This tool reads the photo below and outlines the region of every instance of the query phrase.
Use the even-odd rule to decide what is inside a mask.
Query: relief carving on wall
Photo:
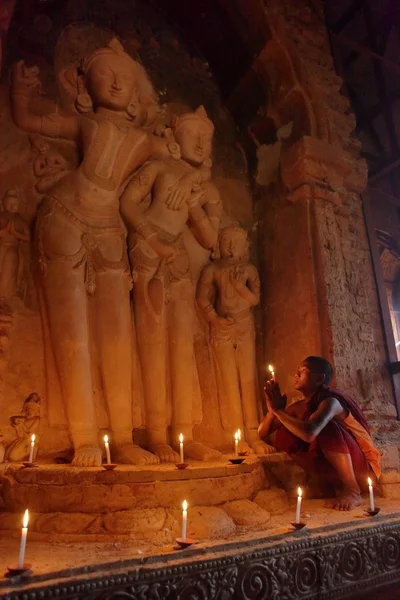
[[[93,50],[77,64],[64,67],[57,72],[63,106],[47,113],[37,91],[41,90],[40,70],[21,61],[13,67],[11,89],[11,114],[18,129],[30,135],[34,192],[40,196],[34,222],[34,275],[39,299],[46,366],[46,405],[50,425],[67,424],[74,451],[73,466],[99,466],[102,460],[101,435],[96,397],[100,388],[116,461],[140,465],[179,461],[178,434],[184,433],[186,456],[197,460],[217,460],[220,451],[194,438],[193,427],[201,421],[201,375],[197,364],[194,340],[198,317],[196,310],[196,285],[201,271],[207,264],[222,269],[226,256],[214,261],[218,254],[218,236],[222,220],[226,224],[232,220],[223,213],[220,194],[210,171],[214,125],[203,107],[171,117],[157,107],[155,92],[142,65],[133,59],[115,37],[105,46]],[[232,333],[224,352],[235,349],[228,362],[231,373],[242,349],[248,359],[234,386],[223,377],[218,377],[218,396],[223,404],[225,397],[236,416],[230,423],[224,404],[220,408],[221,421],[230,438],[233,421],[244,428],[250,448],[262,454],[269,449],[255,438],[258,418],[258,384],[256,375],[254,326],[250,308],[259,301],[258,276],[251,263],[239,264],[232,285],[235,292]],[[146,440],[142,447],[132,441],[134,416],[142,411]],[[215,345],[215,330],[207,342],[218,373],[222,364]],[[67,159],[59,149],[60,141],[75,145],[76,162]],[[143,389],[142,407],[133,386]],[[16,461],[22,452],[8,452],[8,459]]]

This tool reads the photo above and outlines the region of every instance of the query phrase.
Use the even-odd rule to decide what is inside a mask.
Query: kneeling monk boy
[[[365,488],[368,477],[379,479],[380,473],[380,454],[373,444],[366,420],[356,403],[342,392],[329,386],[333,374],[331,364],[322,357],[310,356],[301,363],[295,376],[295,388],[303,394],[304,399],[294,403],[286,409],[286,395],[281,395],[279,384],[273,379],[267,382],[264,389],[268,411],[259,427],[259,436],[264,439],[273,433],[271,441],[277,450],[284,451],[300,466],[308,473],[317,474],[340,490],[333,507],[340,510],[350,510],[361,504],[360,487]]]

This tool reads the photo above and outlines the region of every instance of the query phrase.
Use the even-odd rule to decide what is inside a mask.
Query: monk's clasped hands
[[[273,413],[280,410],[284,410],[286,406],[287,398],[285,394],[282,395],[280,390],[279,383],[274,379],[266,381],[264,388],[266,402],[268,411]]]

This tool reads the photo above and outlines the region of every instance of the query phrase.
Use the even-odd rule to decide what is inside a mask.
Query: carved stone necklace
[[[112,123],[117,129],[123,133],[127,133],[127,132],[135,127],[134,123],[126,116],[123,116],[119,113],[115,113],[111,111],[105,113],[98,114],[94,112],[92,116],[98,122],[104,121],[108,121]]]

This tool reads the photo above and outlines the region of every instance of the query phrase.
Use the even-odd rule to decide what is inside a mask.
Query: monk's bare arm
[[[278,429],[282,424],[278,418],[271,412],[267,412],[259,426],[258,431],[260,437],[265,438]],[[285,409],[286,413],[291,416],[297,417],[301,408],[303,404],[302,402],[295,402]]]
[[[344,416],[344,411],[339,401],[335,398],[327,398],[322,401],[317,410],[313,413],[308,421],[302,421],[296,417],[289,415],[285,410],[273,410],[274,414],[285,427],[292,433],[299,438],[308,443],[313,442],[328,423],[335,417],[340,416]]]

